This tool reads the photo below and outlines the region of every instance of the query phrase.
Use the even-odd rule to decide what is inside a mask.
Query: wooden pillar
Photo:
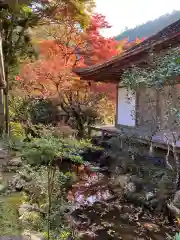
[[[115,126],[119,125],[118,124],[118,91],[119,87],[117,84],[116,89],[116,105],[115,118]]]

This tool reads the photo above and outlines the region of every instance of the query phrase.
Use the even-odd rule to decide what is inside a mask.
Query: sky
[[[103,32],[103,35],[108,36],[115,36],[122,32],[126,27],[131,28],[135,27],[137,25],[147,22],[148,20],[152,20],[166,13],[171,12],[174,10],[180,10],[180,0],[96,0],[96,12],[100,13],[106,16],[106,20],[111,24],[112,28],[108,30]]]

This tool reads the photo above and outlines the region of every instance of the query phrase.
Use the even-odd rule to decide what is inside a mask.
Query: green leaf
[[[24,5],[22,7],[23,12],[26,13],[32,13],[32,8],[28,7],[30,6]]]

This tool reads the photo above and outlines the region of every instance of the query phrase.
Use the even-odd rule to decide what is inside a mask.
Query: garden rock
[[[0,183],[4,182],[3,181],[3,175],[1,171],[0,173]]]
[[[2,184],[0,184],[0,193],[4,192],[6,190],[6,186]]]
[[[131,194],[135,193],[137,189],[135,184],[133,182],[129,182],[125,187],[124,189],[124,193],[127,194]]]
[[[41,233],[31,232],[27,230],[25,230],[22,235],[23,239],[24,240],[43,240],[44,238]]]
[[[30,227],[38,229],[39,225],[40,227],[41,221],[41,217],[39,213],[34,211],[30,211],[32,212],[24,212],[24,214],[19,217],[19,219],[24,227],[28,227],[28,228]]]
[[[133,175],[131,177],[130,175],[130,180],[133,184],[134,182],[134,184],[136,188],[136,192],[139,192],[143,189],[144,181],[143,179],[138,177],[139,176]]]
[[[0,159],[5,159],[8,155],[8,151],[1,148],[0,149]]]
[[[145,198],[147,201],[151,201],[152,199],[156,198],[156,197],[155,193],[151,192],[146,192],[145,194]]]
[[[174,197],[173,201],[168,204],[167,205],[167,206],[172,213],[176,216],[180,216],[180,190],[176,192]]]
[[[128,175],[122,175],[114,177],[112,185],[113,184],[114,186],[118,186],[121,187],[123,189],[127,186],[130,180],[130,176]]]
[[[26,180],[24,181],[29,182],[33,179],[32,178],[29,173],[25,170],[23,171],[19,171],[18,173],[21,179]]]
[[[81,213],[81,210],[77,210],[79,209],[75,210],[75,211],[71,213],[70,218],[71,225],[77,227],[81,229],[83,229],[89,226],[91,223],[90,219],[85,215],[86,214]]]
[[[180,208],[180,190],[176,192],[174,197],[173,202],[174,206],[177,206],[175,207]]]
[[[91,240],[95,239],[96,235],[96,234],[90,231],[82,232],[78,231],[77,234],[78,239],[81,240]]]
[[[20,216],[21,216],[25,213],[34,211],[32,212],[38,212],[42,213],[43,211],[39,208],[37,208],[39,207],[35,205],[31,205],[29,204],[25,203],[21,205],[20,206],[18,211]]]
[[[24,204],[20,205],[20,206],[18,211],[20,216],[21,216],[26,212],[34,211],[33,210],[33,206],[29,204]]]
[[[15,190],[20,191],[25,187],[26,183],[26,181],[22,179],[21,178],[19,175],[18,175],[14,176],[14,177],[11,182],[11,185]]]
[[[17,167],[21,167],[22,165],[22,161],[20,157],[15,157],[17,158],[14,158],[8,161],[8,166]]]

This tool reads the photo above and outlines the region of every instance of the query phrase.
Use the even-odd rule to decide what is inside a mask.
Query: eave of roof
[[[147,56],[150,50],[152,51],[159,52],[164,49],[175,46],[180,45],[180,20],[179,20],[165,28],[161,31],[147,39],[141,43],[133,47],[125,52],[121,55],[115,57],[110,60],[103,63],[95,65],[85,69],[75,69],[74,72],[79,75],[82,79],[86,80],[105,81],[110,81],[114,80],[115,82],[120,79],[120,77],[123,72],[123,70],[128,68],[138,63],[143,63]]]

